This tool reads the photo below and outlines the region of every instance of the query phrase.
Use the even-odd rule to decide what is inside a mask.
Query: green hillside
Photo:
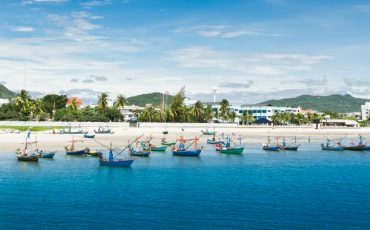
[[[276,106],[286,106],[295,107],[300,106],[306,109],[314,109],[320,111],[328,111],[345,113],[346,112],[361,112],[361,105],[365,103],[366,101],[370,101],[370,99],[365,99],[355,98],[348,94],[344,95],[335,94],[328,96],[318,96],[304,95],[293,98],[290,98],[278,100],[270,100],[260,103],[264,105],[270,104]]]
[[[16,96],[16,93],[13,92],[4,86],[5,85],[0,84],[0,98],[5,98],[3,99],[12,98]]]
[[[139,106],[144,106],[148,104],[152,104],[154,106],[161,106],[163,101],[163,94],[158,92],[154,92],[156,93],[152,93],[137,95],[138,96],[128,97],[127,100],[128,104],[131,105],[133,104]],[[172,103],[173,97],[174,96],[169,95],[165,95],[165,104],[168,105],[171,103]]]

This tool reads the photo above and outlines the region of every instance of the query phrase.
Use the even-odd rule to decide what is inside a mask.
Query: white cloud
[[[15,27],[11,28],[12,31],[19,32],[33,32],[34,30],[34,28],[33,27],[29,27],[19,26],[20,27]]]
[[[110,5],[112,3],[111,0],[95,0],[93,1],[89,1],[81,3],[82,6],[86,8],[90,8],[94,7],[105,6]]]
[[[35,4],[61,4],[66,2],[68,0],[26,0],[22,1],[23,6],[24,5]]]

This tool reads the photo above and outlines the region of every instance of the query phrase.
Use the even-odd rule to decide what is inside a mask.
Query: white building
[[[122,110],[121,108],[121,112],[124,116],[124,119],[127,121],[131,119],[132,118],[138,118],[135,115],[136,110],[141,112],[145,110],[145,107],[142,107],[134,105],[130,105],[128,106],[124,106]]]
[[[259,120],[260,119],[266,119],[270,121],[271,121],[273,115],[277,114],[278,113],[292,113],[297,114],[302,112],[300,107],[295,108],[289,107],[279,107],[275,106],[259,105],[230,105],[230,108],[231,112],[235,112],[237,116],[235,122],[239,122],[239,117],[245,112],[246,112],[252,115],[255,121]],[[220,104],[217,104],[212,106],[214,110],[217,114],[220,108]]]
[[[367,120],[369,118],[370,114],[370,102],[367,102],[363,105],[361,105],[361,114],[362,120]]]

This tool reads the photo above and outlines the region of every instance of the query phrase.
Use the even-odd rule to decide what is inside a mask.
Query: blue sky
[[[156,91],[174,93],[184,85],[189,98],[211,101],[211,87],[219,87],[219,98],[226,98],[235,103],[254,103],[269,99],[297,96],[303,94],[326,95],[336,93],[344,94],[348,93],[359,97],[370,98],[370,6],[370,1],[313,1],[271,0],[249,1],[205,0],[171,1],[117,0],[85,1],[63,0],[2,0],[0,5],[0,82],[15,91],[23,88],[24,71],[27,66],[25,87],[36,96],[54,92],[80,96],[89,102],[102,92],[109,92],[112,98],[121,93],[127,96]]]

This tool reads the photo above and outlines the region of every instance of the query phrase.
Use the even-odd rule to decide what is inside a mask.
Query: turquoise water
[[[200,158],[173,157],[171,153],[153,153],[149,159],[137,158],[131,168],[116,168],[100,167],[95,157],[69,157],[58,151],[55,160],[42,160],[37,164],[17,161],[14,153],[0,153],[0,228],[9,229],[108,229],[116,228],[135,229],[213,229],[278,228],[282,229],[295,228],[356,228],[361,229],[370,228],[370,153],[346,152],[327,152],[319,150],[319,144],[305,144],[299,152],[267,153],[260,150],[260,145],[249,145],[243,156],[218,154],[207,146]]]

